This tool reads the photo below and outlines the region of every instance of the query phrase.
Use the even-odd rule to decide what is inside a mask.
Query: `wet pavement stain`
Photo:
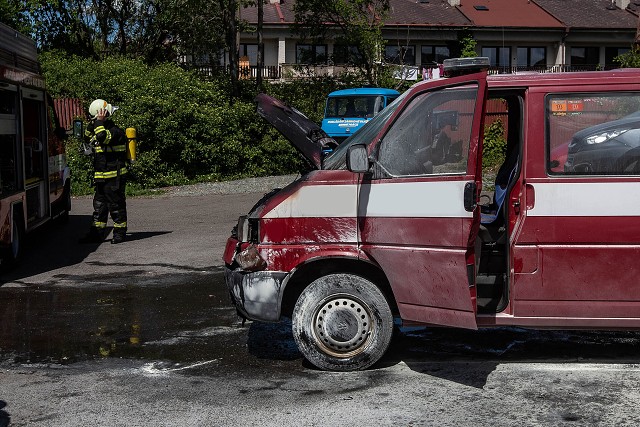
[[[17,287],[0,287],[0,363],[32,363],[65,364],[103,358],[128,358],[145,360],[145,374],[160,374],[188,369],[192,372],[205,373],[231,366],[236,371],[254,372],[315,370],[299,353],[292,335],[290,319],[277,323],[248,322],[243,326],[230,301],[221,269],[205,272],[185,272],[165,274],[124,274],[105,277],[76,275],[61,277],[55,286],[24,283]],[[413,370],[456,381],[471,381],[470,385],[482,387],[487,376],[460,379],[457,372],[444,369],[439,362],[461,360],[484,364],[489,373],[500,363],[532,361],[578,362],[583,360],[640,363],[640,332],[576,331],[537,331],[518,328],[502,328],[473,331],[457,329],[412,327],[399,329],[388,352],[374,368],[382,368],[404,362]]]
[[[245,344],[247,329],[241,327],[224,286],[222,273],[214,274],[180,276],[181,281],[173,284],[160,283],[160,286],[140,286],[134,279],[129,283],[122,281],[115,285],[60,287],[36,287],[0,288],[0,358],[5,361],[20,363],[70,363],[104,357],[114,357],[170,360],[174,362],[189,362],[225,358],[233,348]]]

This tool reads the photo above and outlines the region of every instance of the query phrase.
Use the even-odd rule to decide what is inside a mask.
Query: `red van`
[[[246,318],[274,322],[284,316],[292,318],[293,334],[302,354],[318,368],[343,371],[367,368],[379,360],[390,344],[396,317],[407,323],[466,328],[505,326],[566,329],[640,329],[640,119],[640,69],[555,74],[487,75],[487,58],[447,60],[446,71],[452,77],[418,83],[325,158],[321,150],[329,141],[319,127],[291,108],[265,95],[258,96],[258,113],[277,126],[308,160],[314,169],[286,187],[265,196],[238,224],[225,246],[226,282],[239,313]],[[496,178],[493,201],[480,204],[485,107],[487,99],[500,99],[506,106],[507,152]]]

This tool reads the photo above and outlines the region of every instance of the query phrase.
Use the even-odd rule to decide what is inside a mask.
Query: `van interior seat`
[[[512,159],[507,159],[501,166],[495,180],[495,188],[492,202],[489,205],[481,206],[481,224],[492,224],[500,219],[502,212],[502,208],[507,195],[508,188],[516,176],[518,161],[517,150],[511,150],[515,154]]]
[[[492,202],[487,205],[481,205],[481,223],[479,235],[482,241],[502,243],[502,238],[506,235],[505,231],[504,216],[504,203],[507,197],[507,192],[513,182],[517,177],[518,163],[519,154],[517,145],[513,145],[510,149],[496,176],[495,183],[495,189]]]

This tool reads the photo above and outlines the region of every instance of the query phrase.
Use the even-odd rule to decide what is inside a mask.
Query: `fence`
[[[198,66],[190,68],[205,76],[211,76],[219,74],[230,74],[230,67],[228,66]],[[258,66],[241,66],[238,71],[240,79],[256,79],[258,75]],[[262,77],[265,79],[280,79],[280,66],[265,66],[262,70]]]
[[[61,127],[68,131],[72,130],[73,126],[73,120],[76,118],[85,118],[86,114],[84,109],[82,100],[74,98],[60,98],[58,99],[54,99],[54,108],[59,119]]]

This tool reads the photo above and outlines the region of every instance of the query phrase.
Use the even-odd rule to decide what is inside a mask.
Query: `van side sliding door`
[[[610,83],[589,87],[577,87],[573,90],[563,87],[556,91],[546,88],[538,89],[530,99],[535,105],[529,106],[546,112],[537,123],[529,123],[529,132],[545,128],[544,143],[528,144],[527,151],[526,215],[514,247],[516,273],[513,297],[513,314],[519,318],[518,323],[536,326],[597,327],[639,327],[640,312],[640,90],[631,91],[628,85],[617,89]],[[543,142],[541,133],[536,140]]]

